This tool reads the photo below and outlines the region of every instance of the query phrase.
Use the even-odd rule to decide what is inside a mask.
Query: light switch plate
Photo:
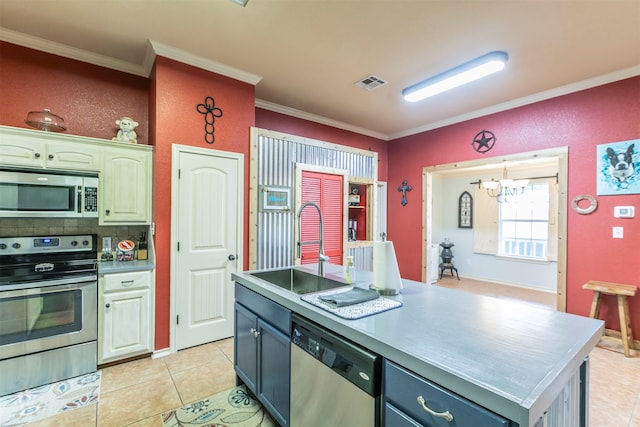
[[[613,227],[613,238],[623,238],[623,227]]]

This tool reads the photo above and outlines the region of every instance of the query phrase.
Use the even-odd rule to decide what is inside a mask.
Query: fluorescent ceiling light
[[[402,93],[405,100],[411,102],[419,101],[486,76],[501,70],[504,68],[508,59],[508,53],[501,51],[494,51],[451,69],[404,89]]]

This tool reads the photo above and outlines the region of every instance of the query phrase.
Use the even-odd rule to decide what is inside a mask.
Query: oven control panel
[[[60,239],[58,238],[53,238],[48,237],[44,238],[35,238],[33,241],[33,246],[36,247],[58,247],[60,244]]]
[[[95,235],[70,235],[66,236],[48,236],[26,237],[4,237],[0,238],[0,255],[8,255],[31,254],[50,252],[96,251],[97,247]]]

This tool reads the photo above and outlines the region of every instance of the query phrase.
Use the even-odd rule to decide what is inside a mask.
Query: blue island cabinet
[[[383,389],[383,425],[390,427],[448,427],[457,426],[464,427],[468,426],[479,427],[517,427],[508,420],[481,407],[476,404],[453,393],[389,361],[385,361],[383,367],[384,372]]]
[[[235,314],[234,367],[237,376],[258,399],[281,427],[289,426],[290,402],[290,336],[291,314],[289,310],[249,289],[236,283],[235,288]]]

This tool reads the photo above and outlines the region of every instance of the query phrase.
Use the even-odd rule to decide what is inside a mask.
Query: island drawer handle
[[[425,400],[422,396],[418,396],[417,400],[425,411],[433,416],[444,419],[445,420],[449,422],[453,421],[454,418],[452,414],[448,411],[439,413],[434,411],[427,406],[426,407]]]
[[[121,281],[121,285],[124,287],[129,287],[133,285],[134,284],[134,280],[128,280],[124,281]]]

